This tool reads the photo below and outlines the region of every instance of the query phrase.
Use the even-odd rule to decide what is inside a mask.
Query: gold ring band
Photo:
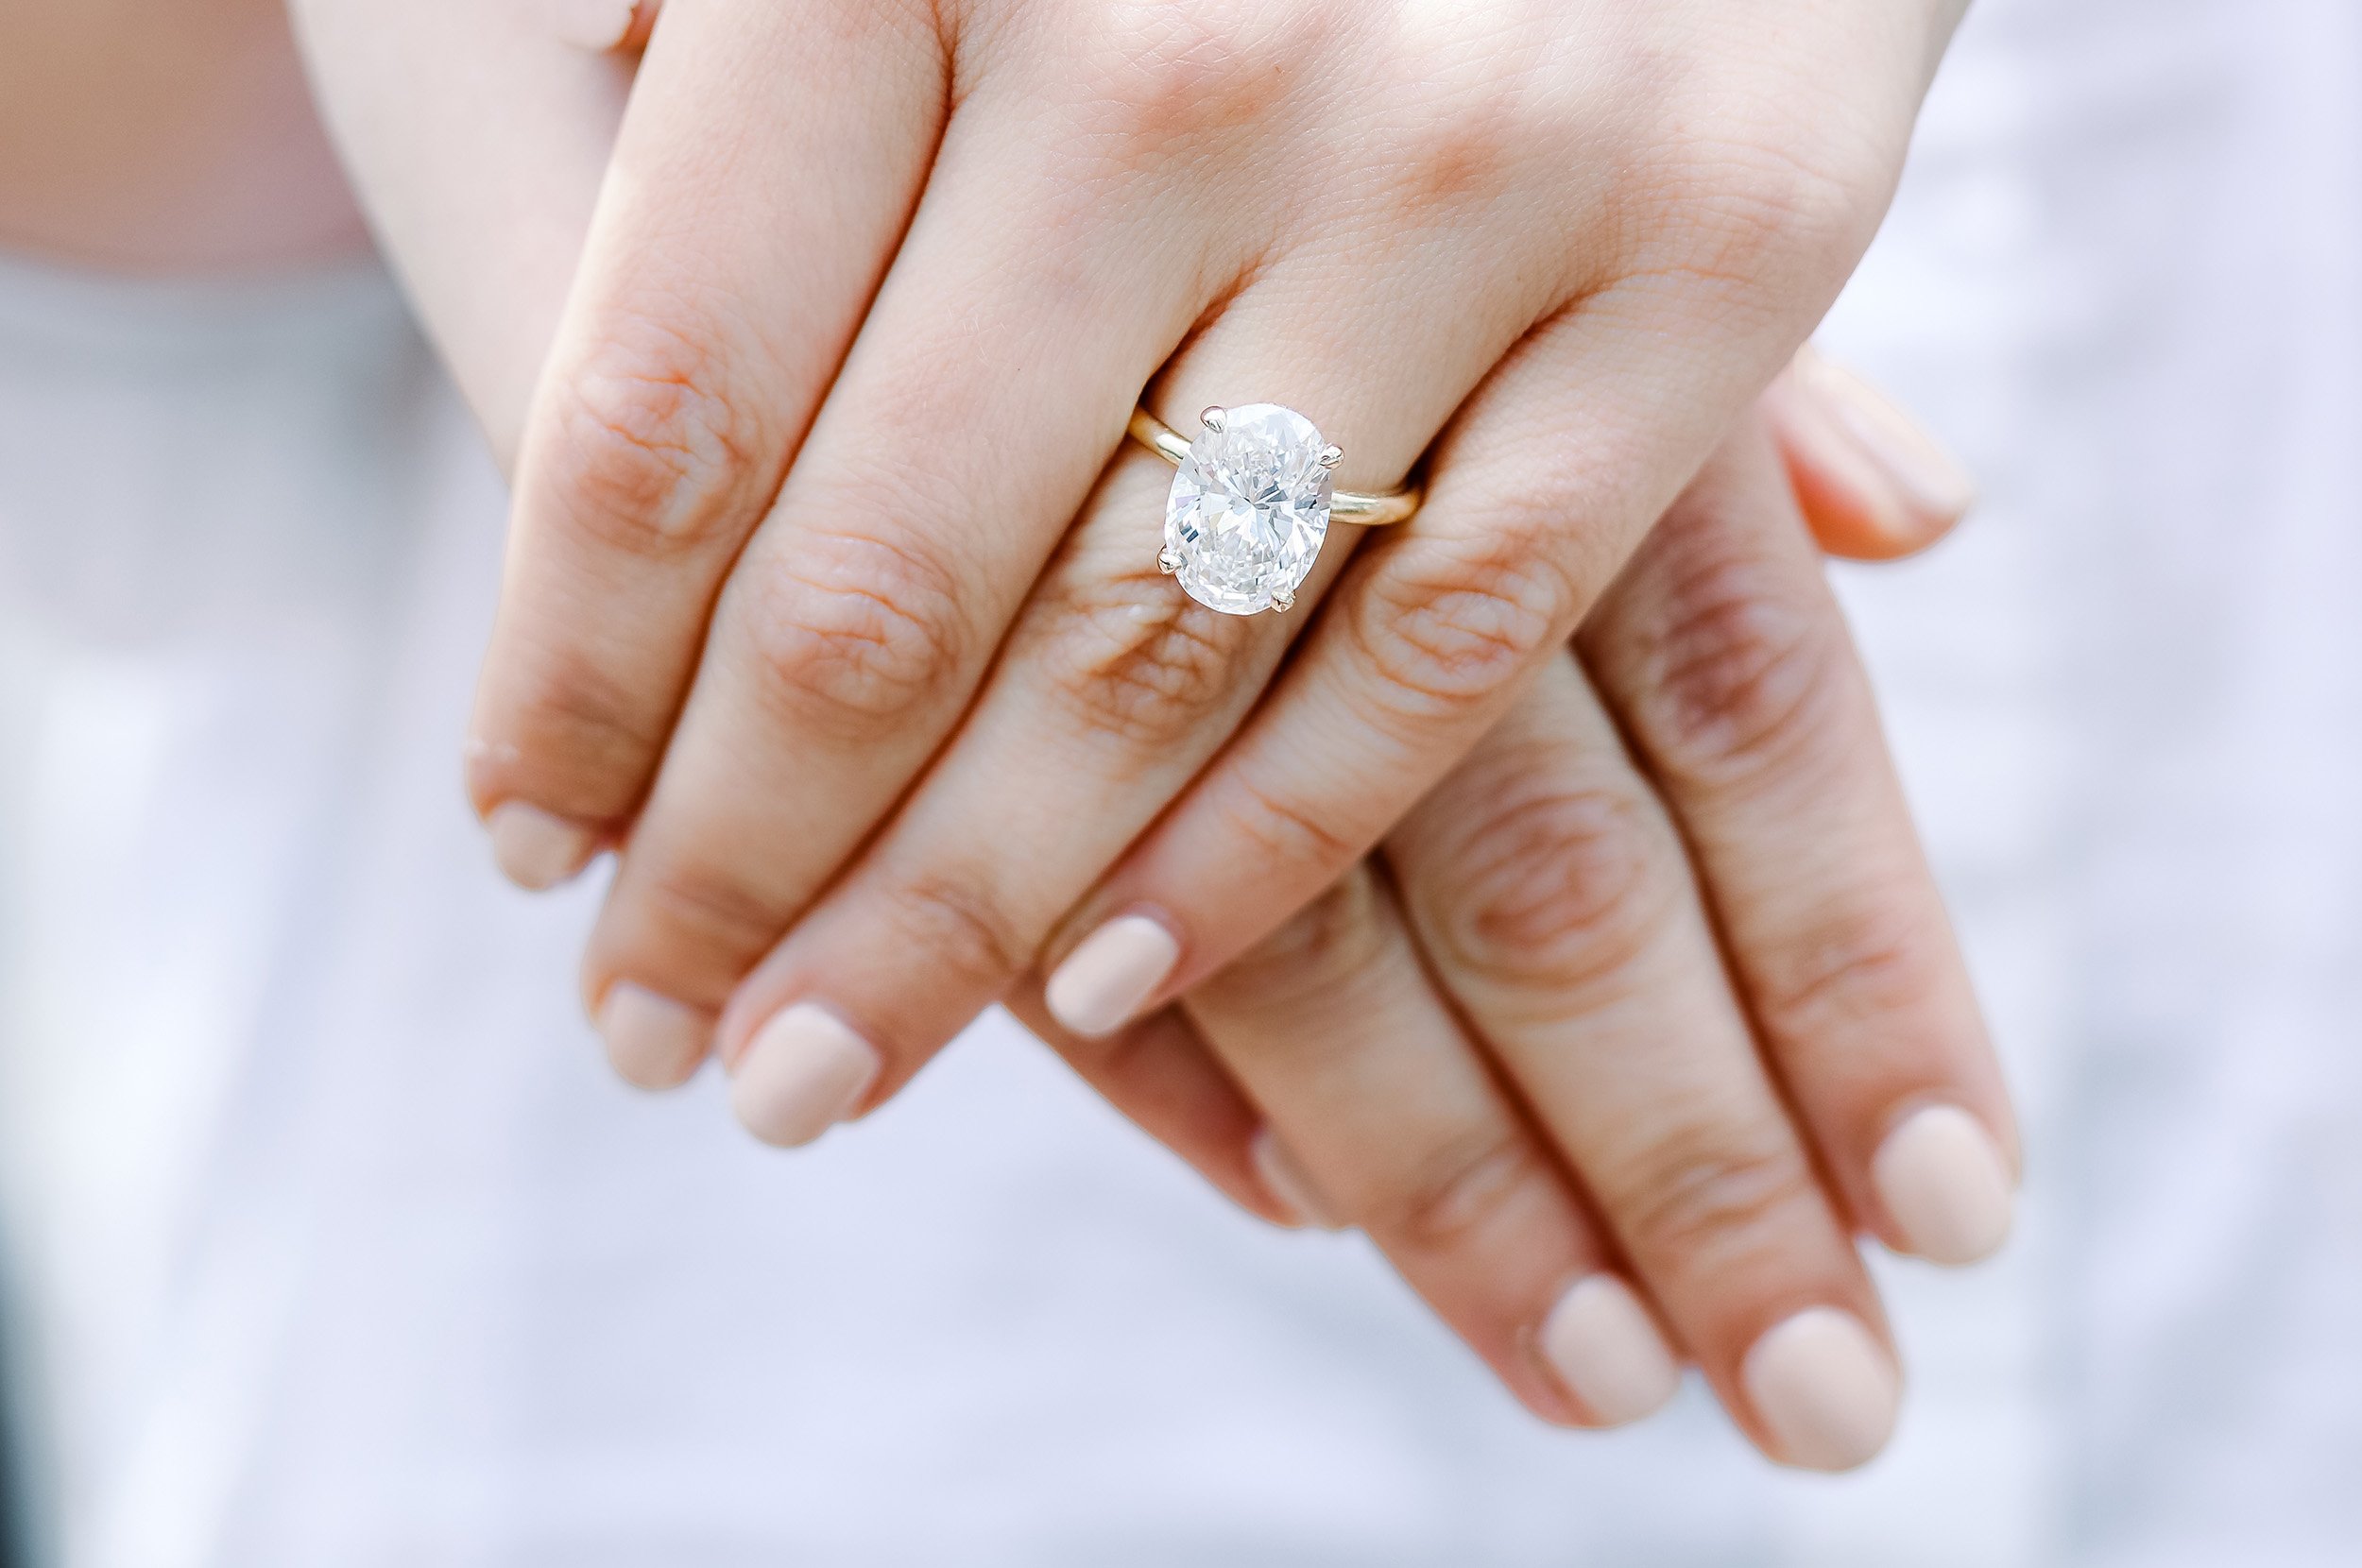
[[[1330,498],[1329,516],[1336,520],[1348,521],[1361,526],[1382,526],[1410,520],[1419,509],[1424,488],[1415,484],[1390,492],[1367,493],[1335,490]],[[1128,423],[1130,436],[1177,468],[1189,457],[1192,443],[1145,409],[1138,406]]]

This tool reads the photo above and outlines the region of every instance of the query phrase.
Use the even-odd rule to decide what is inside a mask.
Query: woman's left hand
[[[824,1084],[850,1112],[881,1100],[1030,965],[1054,962],[1051,1003],[1074,1029],[1104,1031],[1212,973],[1344,872],[1493,724],[1832,298],[1875,225],[1954,6],[1943,0],[1675,0],[1489,7],[970,0],[955,7],[670,0],[640,66],[584,261],[522,442],[508,580],[481,696],[470,784],[512,872],[539,882],[629,837],[590,954],[587,987],[611,1035],[701,1029],[767,953],[720,1034],[757,1132],[800,1138]],[[1416,520],[1357,550],[1341,523],[1291,615],[1223,616],[1193,603],[1156,571],[1167,468],[1122,441],[1142,396],[1184,430],[1203,405],[1272,401],[1307,411],[1343,450],[1340,487],[1384,490],[1428,453],[1429,496]]]

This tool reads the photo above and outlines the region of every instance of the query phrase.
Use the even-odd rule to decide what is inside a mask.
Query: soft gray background
[[[2362,746],[2362,17],[2350,0],[1987,0],[1941,81],[1895,219],[1823,339],[1891,384],[1972,458],[1989,501],[1963,537],[1920,564],[1846,578],[1913,788],[2028,1110],[2032,1156],[2022,1234],[2000,1262],[1965,1278],[1888,1268],[1915,1386],[1895,1450],[1867,1474],[1836,1481],[1774,1474],[1741,1449],[1698,1390],[1646,1429],[1606,1440],[1541,1432],[1515,1412],[1353,1239],[1272,1234],[1228,1212],[1005,1023],[987,1024],[872,1123],[791,1159],[731,1133],[713,1082],[649,1100],[610,1082],[571,1005],[572,957],[591,891],[539,904],[496,886],[455,788],[457,740],[496,564],[500,491],[381,278],[367,269],[243,290],[123,286],[0,264],[0,1207],[45,1541],[71,1568],[417,1564],[1754,1564],[2293,1568],[2362,1561],[2362,830],[2353,808]]]

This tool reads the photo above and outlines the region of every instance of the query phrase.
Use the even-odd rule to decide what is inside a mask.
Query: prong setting
[[[1317,460],[1323,468],[1333,470],[1341,462],[1344,455],[1342,449],[1334,445],[1328,445],[1322,450]]]
[[[1279,404],[1250,403],[1207,408],[1201,415],[1205,427],[1178,460],[1167,502],[1161,567],[1193,601],[1224,615],[1246,615],[1292,605],[1318,554],[1332,511],[1333,475],[1323,460],[1326,442],[1307,418]]]

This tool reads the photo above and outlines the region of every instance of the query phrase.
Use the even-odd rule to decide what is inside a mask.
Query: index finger
[[[504,592],[473,719],[469,785],[505,870],[529,887],[570,876],[598,844],[618,838],[647,790],[695,668],[705,624],[730,564],[770,503],[895,250],[933,154],[942,104],[938,41],[918,6],[840,8],[810,0],[748,7],[683,0],[670,7],[640,70],[573,291],[523,433]]]

